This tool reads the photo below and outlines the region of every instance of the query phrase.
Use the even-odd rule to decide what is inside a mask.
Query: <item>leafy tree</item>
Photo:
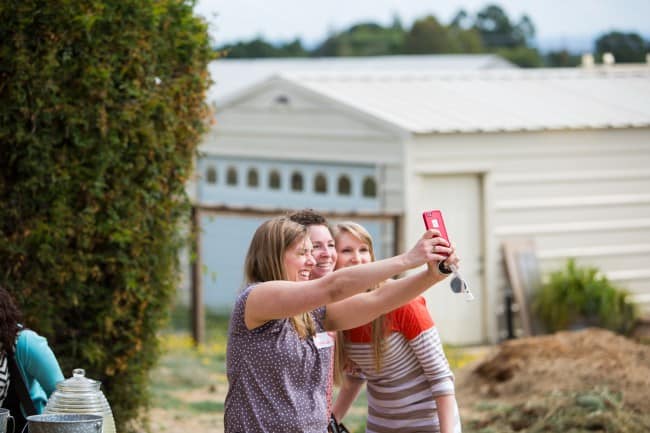
[[[75,366],[86,368],[89,377],[100,379],[115,414],[118,431],[126,432],[148,402],[148,375],[159,354],[156,333],[166,316],[177,285],[177,260],[180,243],[178,225],[189,213],[184,184],[192,170],[192,160],[204,126],[206,89],[209,83],[207,64],[212,57],[206,23],[193,15],[193,0],[61,0],[54,2],[35,0],[5,0],[0,5],[0,189],[0,239],[1,283],[14,294],[26,315],[26,324],[48,337],[67,377]]]
[[[406,37],[404,45],[404,52],[411,54],[463,53],[479,53],[484,51],[481,40],[480,34],[473,28],[463,28],[460,22],[464,20],[464,16],[460,11],[449,26],[442,25],[435,17],[431,15],[415,21]]]
[[[513,24],[503,9],[496,5],[488,5],[477,14],[473,27],[480,35],[484,46],[490,51],[494,52],[521,67],[538,67],[543,65],[543,60],[538,51],[529,45],[536,33],[531,19],[524,14],[517,24]]]
[[[315,56],[365,56],[399,54],[402,50],[405,35],[400,23],[395,21],[392,26],[385,28],[375,23],[363,23],[354,25],[347,30],[329,37],[311,53]]]
[[[444,26],[433,14],[416,20],[408,31],[404,29],[399,17],[395,15],[391,24],[385,27],[372,22],[355,24],[346,30],[332,34],[312,51],[306,50],[298,40],[288,44],[274,45],[259,37],[249,42],[241,42],[219,48],[227,52],[228,58],[300,57],[305,56],[365,56],[407,54],[473,53],[494,52],[498,49],[520,64],[526,66],[541,65],[543,61],[533,48],[529,48],[535,33],[535,29],[531,19],[524,14],[515,25],[499,6],[491,5],[483,9],[474,18],[461,8],[449,24]]]
[[[405,52],[409,54],[425,54],[446,53],[450,52],[451,43],[448,32],[446,27],[441,24],[432,14],[421,19],[416,20],[413,24],[411,29],[407,35],[404,46]]]
[[[306,57],[308,53],[303,46],[300,38],[290,42],[278,44],[277,46],[268,42],[260,37],[258,37],[250,41],[221,46],[217,50],[224,53],[227,58],[262,58],[285,57]]]
[[[603,35],[598,38],[595,43],[595,51],[600,56],[607,52],[611,52],[618,63],[644,62],[646,53],[650,50],[650,44],[644,40],[641,36],[636,33],[626,33],[614,31]]]
[[[473,24],[469,15],[464,9],[460,9],[455,15],[450,24],[451,27],[456,27],[465,29],[470,28]]]
[[[488,5],[476,15],[474,26],[479,32],[484,44],[488,49],[493,48],[513,48],[526,46],[530,40],[534,37],[534,27],[531,20],[527,16],[523,16],[518,24],[513,24],[502,8],[496,5]]]
[[[308,56],[308,51],[303,47],[302,42],[299,38],[297,38],[290,42],[280,45],[279,49],[281,52],[281,57],[304,57]]]
[[[548,52],[545,56],[545,65],[552,67],[574,67],[579,65],[581,61],[580,56],[570,53],[568,50],[564,49],[563,50],[555,51]]]
[[[481,53],[485,51],[481,37],[481,36],[477,29],[472,26],[471,18],[469,16],[462,8],[455,16],[448,27],[449,39],[451,42],[450,52],[463,53]]]
[[[523,45],[530,46],[533,39],[535,35],[535,27],[531,19],[527,15],[523,15],[519,21],[515,26],[513,30],[514,35],[516,40],[522,40],[524,41]]]
[[[400,15],[394,14],[390,28],[397,31],[402,32],[404,31],[403,25],[399,16]]]
[[[530,68],[543,66],[544,62],[537,49],[524,46],[511,48],[501,48],[496,50],[496,54],[521,67]]]

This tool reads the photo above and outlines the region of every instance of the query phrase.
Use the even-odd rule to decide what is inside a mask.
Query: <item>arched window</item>
[[[281,178],[279,172],[276,170],[272,170],[269,175],[268,184],[269,184],[269,188],[272,189],[277,190],[281,188]]]
[[[235,186],[238,182],[238,176],[237,171],[235,167],[232,166],[227,169],[227,176],[226,181],[227,185]]]
[[[247,177],[247,185],[254,188],[258,187],[259,183],[259,178],[257,170],[255,168],[251,168],[248,170]]]
[[[211,166],[209,166],[206,171],[206,179],[207,183],[211,184],[215,184],[217,181],[217,172],[215,167]]]
[[[338,180],[338,194],[341,195],[345,195],[347,196],[351,194],[351,182],[349,177],[345,175],[341,175]]]
[[[327,179],[325,175],[321,173],[319,173],[315,176],[314,181],[314,192],[318,193],[323,194],[327,193]]]
[[[376,188],[376,183],[373,177],[368,176],[364,178],[362,187],[362,191],[363,197],[373,198],[376,197],[377,193]]]
[[[298,172],[294,172],[291,177],[291,189],[294,191],[302,191],[303,189],[303,178],[302,174]]]

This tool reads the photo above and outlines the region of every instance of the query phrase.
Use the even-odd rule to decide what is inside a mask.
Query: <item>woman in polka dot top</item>
[[[224,422],[226,433],[281,433],[285,432],[326,433],[329,416],[327,400],[327,387],[334,339],[327,332],[357,327],[407,302],[446,276],[437,272],[436,263],[444,259],[453,265],[459,261],[454,251],[436,230],[428,230],[408,252],[394,257],[334,272],[317,279],[309,279],[315,263],[312,253],[312,244],[305,227],[285,217],[277,217],[263,223],[256,231],[251,241],[244,265],[246,287],[238,296],[231,316],[228,339],[227,356],[228,393],[226,397]],[[403,279],[392,281],[371,292],[364,290],[392,276],[427,263],[427,269]]]

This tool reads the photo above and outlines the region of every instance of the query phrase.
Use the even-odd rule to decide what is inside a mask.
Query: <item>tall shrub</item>
[[[625,334],[631,331],[638,316],[638,307],[631,299],[630,292],[616,286],[611,282],[595,267],[581,267],[576,264],[574,259],[568,259],[565,268],[551,273],[549,279],[535,295],[533,303],[533,310],[549,331],[553,332],[564,329],[587,326],[598,326],[617,332]]]
[[[12,291],[25,312],[27,324],[48,337],[67,377],[75,366],[87,369],[87,376],[101,380],[121,432],[147,402],[147,376],[158,355],[156,332],[166,314],[177,283],[178,224],[190,213],[183,186],[192,169],[192,161],[205,119],[204,95],[208,83],[207,64],[212,57],[206,23],[193,15],[193,0],[56,0],[2,0],[0,10],[0,283]]]

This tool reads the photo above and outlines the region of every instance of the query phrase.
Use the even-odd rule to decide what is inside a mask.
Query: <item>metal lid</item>
[[[85,369],[77,368],[72,371],[72,377],[60,382],[56,386],[57,390],[65,392],[101,392],[100,390],[101,382],[96,380],[90,379],[85,376]]]

